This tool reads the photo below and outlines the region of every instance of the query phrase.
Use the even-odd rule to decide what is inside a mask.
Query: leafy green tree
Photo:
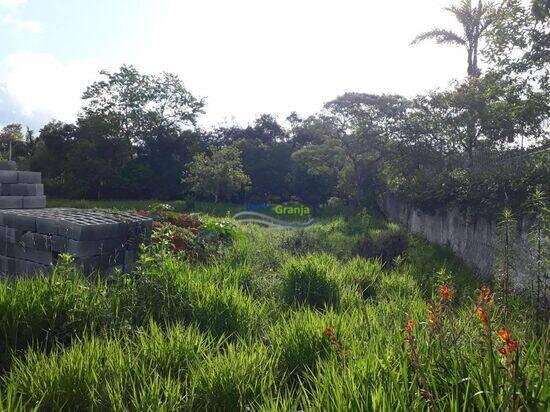
[[[493,22],[487,32],[486,41],[486,46],[483,51],[485,57],[492,69],[511,81],[522,81],[525,88],[530,91],[535,84],[539,91],[549,93],[550,67],[549,35],[550,31],[550,2],[546,0],[533,1],[531,8],[521,0],[504,0],[494,16]]]
[[[385,95],[380,96],[360,93],[347,93],[325,104],[325,111],[321,116],[326,125],[322,144],[310,145],[297,151],[293,156],[294,160],[305,163],[311,176],[324,174],[337,177],[339,194],[358,204],[368,204],[375,206],[375,190],[380,185],[379,172],[388,153],[390,140],[396,136],[402,127],[408,104],[407,100],[399,96]]]
[[[100,72],[104,79],[95,82],[87,88],[83,95],[85,103],[82,113],[83,117],[99,117],[111,126],[113,136],[126,138],[133,143],[142,144],[145,137],[159,128],[171,129],[179,131],[186,127],[195,125],[197,116],[203,112],[204,101],[196,98],[187,90],[177,75],[169,73],[154,75],[141,74],[132,66],[122,65],[118,72],[113,73],[106,71]]]
[[[8,153],[8,160],[12,160],[12,150],[14,142],[20,142],[24,140],[24,137],[21,124],[9,124],[3,128],[0,132],[0,143]]]
[[[236,193],[243,192],[250,183],[250,179],[244,170],[241,159],[239,148],[232,146],[219,148],[213,147],[210,148],[211,155],[200,153],[194,156],[182,181],[190,185],[192,191],[197,194],[207,196],[212,196],[216,203],[221,199],[229,200]]]
[[[467,72],[468,76],[479,76],[481,72],[478,66],[478,62],[480,47],[480,42],[492,21],[493,8],[491,4],[484,4],[482,0],[479,0],[477,6],[472,5],[472,0],[461,0],[457,6],[446,7],[445,10],[453,14],[462,27],[463,33],[456,33],[451,30],[440,28],[433,29],[419,35],[413,40],[412,45],[427,40],[434,40],[440,44],[444,44],[457,45],[465,48],[467,53]]]

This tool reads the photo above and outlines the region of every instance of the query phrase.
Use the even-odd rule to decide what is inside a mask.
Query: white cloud
[[[464,76],[466,69],[464,52],[456,48],[443,47],[428,43],[413,47],[408,44],[416,35],[437,25],[447,26],[453,23],[440,8],[450,0],[412,1],[408,0],[384,1],[344,0],[280,0],[276,1],[238,0],[231,1],[205,0],[194,2],[167,0],[155,3],[155,8],[148,17],[146,39],[136,47],[135,62],[150,71],[166,70],[180,73],[187,86],[196,94],[208,96],[206,122],[211,123],[233,116],[240,122],[250,121],[258,114],[268,112],[286,116],[292,109],[307,115],[319,110],[323,103],[347,91],[379,93],[398,93],[410,96],[437,87],[445,87],[451,79]]]
[[[15,30],[20,32],[24,32],[39,33],[43,32],[43,27],[40,22],[32,20],[20,19],[12,17],[7,16],[0,18],[0,25],[11,26]]]
[[[81,106],[81,95],[85,86],[95,79],[100,66],[96,61],[88,60],[82,60],[65,63],[61,62],[50,54],[43,53],[19,52],[9,56],[0,62],[0,77],[4,85],[0,89],[0,122],[4,123],[19,122],[28,123],[35,127],[39,127],[49,120],[56,119],[68,122],[74,121]]]
[[[28,1],[26,0],[0,0],[0,7],[4,7],[12,9],[19,7],[21,5],[26,3]]]

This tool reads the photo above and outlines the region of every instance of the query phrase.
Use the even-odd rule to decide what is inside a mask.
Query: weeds
[[[358,216],[327,218],[317,228],[308,228],[302,234],[249,227],[222,227],[215,223],[216,239],[229,235],[206,259],[192,259],[172,248],[172,241],[160,241],[146,248],[133,275],[118,274],[107,278],[86,278],[73,269],[68,260],[58,266],[53,276],[0,281],[0,344],[3,370],[0,374],[0,410],[307,410],[548,410],[550,393],[547,374],[548,328],[533,334],[533,320],[519,299],[509,296],[507,317],[503,317],[503,300],[481,285],[445,250],[410,237],[402,257],[388,264],[353,256],[353,246],[366,232],[375,237],[396,229],[364,213]],[[187,228],[196,241],[201,228]],[[299,251],[292,250],[293,243],[301,246]]]

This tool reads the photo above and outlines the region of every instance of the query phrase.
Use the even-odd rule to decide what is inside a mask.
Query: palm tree
[[[477,7],[472,6],[472,0],[462,0],[458,6],[454,6],[443,8],[448,12],[452,13],[461,25],[463,29],[463,34],[461,35],[450,30],[437,28],[419,35],[415,38],[411,44],[416,44],[425,40],[431,39],[435,40],[438,44],[449,44],[463,46],[467,49],[468,76],[479,76],[478,59],[479,43],[484,33],[491,23],[491,17],[493,13],[493,8],[491,4],[483,4],[483,0],[479,0]]]

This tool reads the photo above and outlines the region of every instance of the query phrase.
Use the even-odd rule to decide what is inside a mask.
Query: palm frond
[[[416,37],[411,43],[411,45],[417,44],[423,41],[428,40],[435,40],[439,44],[447,44],[466,45],[466,40],[461,37],[457,34],[449,30],[443,29],[434,29],[427,32],[421,34]]]

